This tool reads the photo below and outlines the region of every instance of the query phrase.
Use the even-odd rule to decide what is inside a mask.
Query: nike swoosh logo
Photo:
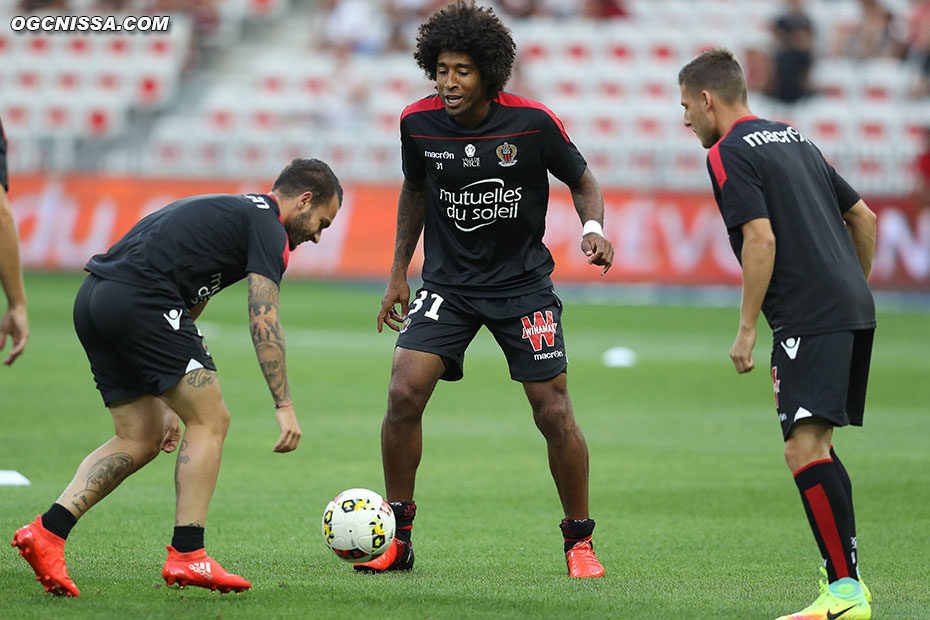
[[[848,611],[854,608],[856,606],[854,605],[834,614],[832,611],[828,610],[827,615],[827,620],[834,620],[845,614]]]

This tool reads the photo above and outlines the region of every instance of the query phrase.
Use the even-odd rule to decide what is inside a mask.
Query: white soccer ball
[[[342,492],[329,503],[324,512],[322,522],[322,531],[325,543],[337,556],[354,563],[370,561],[383,553],[393,541],[396,524],[394,515],[389,504],[379,494],[367,489],[353,488]]]

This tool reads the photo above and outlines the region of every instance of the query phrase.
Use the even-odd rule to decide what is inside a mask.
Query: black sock
[[[856,557],[851,530],[851,501],[845,489],[835,463],[831,460],[823,460],[811,463],[797,471],[794,475],[810,525],[824,561],[830,583],[842,578],[849,577],[857,579]]]
[[[42,523],[45,529],[66,540],[77,521],[77,518],[63,506],[57,503],[53,503],[49,509],[42,516]]]
[[[850,515],[850,535],[852,538],[852,549],[855,554],[857,551],[856,529],[851,481],[847,471],[831,445],[830,454],[833,460],[842,485],[849,499]]]
[[[172,541],[172,547],[179,552],[185,553],[204,548],[204,528],[196,526],[175,526]]]
[[[563,534],[564,542],[564,549],[567,553],[578,541],[592,536],[595,525],[595,521],[592,519],[574,520],[565,518],[561,521],[560,528]]]
[[[414,500],[407,502],[389,502],[392,510],[395,516],[396,526],[395,538],[409,545],[411,541],[413,521],[416,514],[416,505]]]

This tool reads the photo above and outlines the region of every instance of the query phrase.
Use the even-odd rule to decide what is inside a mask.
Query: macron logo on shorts
[[[789,338],[781,342],[781,345],[790,359],[793,360],[796,358],[799,347],[800,342],[800,338]]]
[[[163,314],[163,316],[167,321],[173,330],[177,331],[180,327],[180,320],[182,312],[178,309],[170,309],[167,314]]]

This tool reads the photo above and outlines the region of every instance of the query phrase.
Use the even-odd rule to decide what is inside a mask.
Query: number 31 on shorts
[[[428,295],[432,300],[430,307],[423,315],[438,322],[439,318],[438,311],[444,300],[445,299],[437,293],[431,293],[423,288],[412,303],[408,312],[408,316],[417,313],[423,306]]]

